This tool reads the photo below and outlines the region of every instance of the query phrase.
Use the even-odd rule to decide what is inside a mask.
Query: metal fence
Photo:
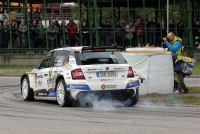
[[[193,38],[199,34],[198,30],[200,29],[195,23],[198,23],[200,8],[199,10],[200,2],[195,0],[170,0],[170,9],[169,13],[170,17],[170,23],[171,24],[166,24],[166,2],[159,0],[133,0],[113,0],[109,1],[99,0],[71,0],[73,3],[64,3],[70,1],[62,0],[55,1],[47,0],[38,1],[22,0],[18,4],[18,0],[5,0],[0,3],[1,12],[0,17],[1,24],[0,29],[0,54],[11,53],[9,54],[18,53],[26,53],[30,54],[37,53],[43,53],[55,48],[70,46],[86,45],[101,46],[106,45],[106,46],[115,44],[116,45],[125,46],[140,47],[148,45],[154,47],[161,47],[161,38],[167,36],[166,27],[169,25],[171,31],[183,39],[183,43],[187,51],[188,49],[190,54],[192,57],[194,51]]]

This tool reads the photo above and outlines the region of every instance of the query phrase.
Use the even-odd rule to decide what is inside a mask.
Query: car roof
[[[62,50],[67,50],[71,51],[72,50],[77,51],[81,51],[83,47],[86,48],[84,47],[89,47],[91,46],[76,46],[78,47],[74,46],[76,47],[66,47],[55,49],[54,48],[55,51]]]
[[[101,46],[103,47],[99,46],[94,47],[90,46],[76,46],[72,47],[67,47],[55,49],[52,51],[56,50],[55,51],[61,50],[65,50],[72,51],[72,50],[81,52],[82,51],[86,50],[90,50],[94,48],[100,48],[111,49],[115,50],[116,49],[120,49],[124,50],[126,49],[122,47],[118,47],[106,46]]]

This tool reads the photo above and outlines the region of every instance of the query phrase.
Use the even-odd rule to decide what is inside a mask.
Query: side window
[[[69,57],[70,52],[65,50],[61,50],[59,51],[58,51],[57,55],[55,57],[53,66],[56,67],[60,67],[68,63]]]
[[[53,59],[54,61],[54,56],[56,55],[56,51],[52,51],[48,53],[47,54],[43,59],[40,64],[40,65],[39,69],[52,67]]]

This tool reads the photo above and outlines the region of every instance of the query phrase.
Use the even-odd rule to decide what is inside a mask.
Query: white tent
[[[166,52],[162,54],[135,54],[128,52],[122,52],[122,54],[127,61],[137,73],[139,77],[139,78],[143,78],[145,79],[142,84],[141,82],[140,91],[140,95],[155,93],[164,94],[169,94],[173,92],[174,81],[174,77],[173,66],[172,57],[170,52]]]

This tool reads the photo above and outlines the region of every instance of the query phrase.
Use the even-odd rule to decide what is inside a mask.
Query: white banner
[[[145,79],[142,84],[141,82],[140,91],[140,95],[155,93],[164,94],[168,94],[172,93],[173,89],[174,81],[174,76],[172,58],[171,53],[159,54],[152,55],[142,54],[136,54],[123,52],[122,54],[127,61],[137,73],[139,77],[139,78],[143,78]]]

